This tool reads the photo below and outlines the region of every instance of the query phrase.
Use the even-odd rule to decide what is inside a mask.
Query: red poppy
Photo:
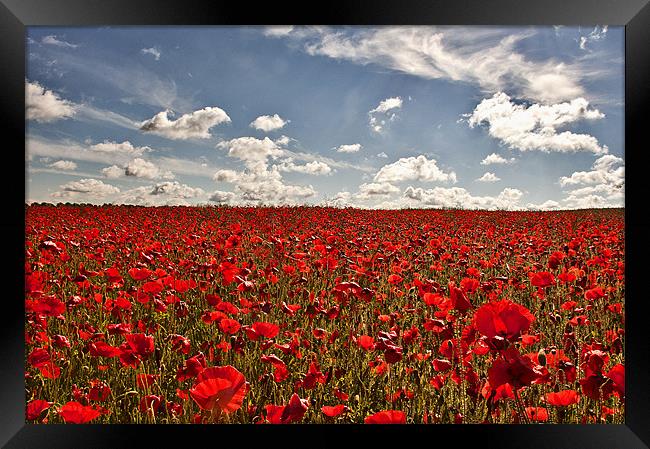
[[[528,419],[532,421],[541,422],[548,422],[548,412],[546,408],[540,407],[526,407],[525,409]]]
[[[119,357],[122,351],[119,348],[111,346],[103,341],[96,341],[98,342],[91,343],[89,347],[89,354],[94,357]]]
[[[543,288],[548,287],[555,284],[555,279],[552,273],[544,271],[533,273],[529,273],[531,283],[534,287]]]
[[[235,320],[227,318],[219,320],[219,327],[224,333],[229,334],[234,334],[238,332],[241,326],[239,322]]]
[[[364,421],[365,424],[406,424],[406,416],[403,411],[391,410],[387,410],[385,411],[381,411],[374,414],[365,418]]]
[[[503,352],[503,357],[495,360],[492,366],[488,371],[488,376],[490,385],[495,388],[504,384],[510,384],[513,388],[518,389],[529,385],[542,375],[533,365],[530,359],[526,357],[522,357],[515,348],[509,348]]]
[[[147,279],[152,273],[152,271],[151,271],[146,268],[138,269],[140,268],[133,268],[128,271],[128,272],[131,277],[135,280],[137,281],[141,281]]]
[[[38,419],[42,412],[48,409],[53,403],[40,399],[36,399],[31,401],[27,405],[26,410],[26,414],[27,420],[34,420]]]
[[[455,309],[461,312],[464,312],[472,307],[472,306],[468,299],[467,299],[463,290],[450,283],[449,285],[451,305],[453,309]]]
[[[618,393],[619,397],[624,398],[625,396],[625,369],[623,364],[617,364],[606,373],[605,377],[609,378],[613,383],[614,387],[614,390]]]
[[[243,374],[233,367],[229,365],[228,366],[207,368],[199,373],[195,386],[189,390],[190,395],[194,401],[198,404],[201,409],[213,411],[222,411],[228,414],[238,410],[241,406],[244,398],[250,389],[250,387]]]
[[[153,336],[141,333],[139,334],[129,334],[125,335],[125,339],[126,339],[129,346],[133,352],[143,358],[146,358],[153,354],[155,349]]]
[[[250,328],[246,328],[247,336],[252,340],[256,340],[263,337],[270,339],[275,337],[279,332],[279,326],[275,324],[271,323],[263,322],[255,322]]]
[[[517,338],[524,332],[528,331],[531,324],[535,319],[531,312],[525,307],[506,299],[504,300],[485,304],[476,311],[473,318],[474,327],[482,334],[489,338],[493,338],[497,336],[512,340]]]
[[[575,390],[562,390],[562,391],[550,393],[547,393],[546,397],[546,401],[551,405],[556,406],[569,406],[575,404],[579,402],[580,398]]]
[[[294,422],[301,421],[308,408],[309,401],[306,399],[301,399],[296,392],[291,397],[288,405],[284,406],[268,405],[265,407],[267,420],[272,424],[288,424]]]
[[[357,337],[357,344],[362,348],[367,351],[371,351],[375,349],[375,339],[370,336],[364,335],[360,335],[362,336]]]
[[[138,388],[145,390],[152,387],[157,380],[159,379],[160,375],[152,374],[140,373],[136,375],[136,384]]]
[[[345,410],[346,406],[342,404],[334,406],[324,406],[320,409],[326,416],[331,417],[336,417],[342,414]]]
[[[101,412],[93,407],[89,406],[85,406],[75,401],[71,401],[62,406],[58,411],[59,415],[63,418],[66,423],[81,424],[86,423],[95,419],[101,415]]]

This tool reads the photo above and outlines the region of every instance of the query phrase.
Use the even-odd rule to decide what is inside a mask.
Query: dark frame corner
[[[318,9],[307,3],[289,8],[270,3],[253,8],[243,4],[194,0],[118,0],[109,2],[98,0],[0,0],[0,52],[3,64],[0,104],[6,135],[13,139],[5,145],[4,154],[14,164],[23,164],[24,131],[25,27],[42,25],[93,26],[111,24],[119,25],[262,24],[408,24],[591,25],[598,24],[625,25],[626,58],[625,89],[626,141],[626,235],[628,264],[626,274],[627,386],[626,425],[478,426],[426,426],[423,436],[434,444],[441,443],[441,436],[456,445],[498,443],[500,447],[571,448],[650,448],[650,351],[646,332],[647,316],[643,310],[647,295],[643,283],[650,238],[650,220],[642,207],[650,192],[650,187],[645,179],[647,144],[641,140],[646,130],[646,106],[650,101],[650,53],[647,49],[650,42],[650,0],[561,0],[535,1],[503,0],[481,1],[460,0],[453,2],[444,0],[393,2],[389,0],[324,2]],[[6,279],[0,340],[1,379],[0,444],[13,448],[48,446],[52,448],[136,446],[140,444],[163,447],[176,440],[187,443],[200,436],[214,444],[236,435],[247,440],[252,436],[271,442],[301,441],[310,445],[331,445],[360,433],[385,444],[406,442],[402,429],[374,427],[372,431],[354,426],[324,430],[322,426],[293,426],[288,431],[269,426],[256,426],[254,433],[245,426],[228,426],[217,429],[206,426],[130,426],[126,425],[42,426],[25,424],[23,371],[24,367],[23,303],[24,255],[24,197],[16,186],[16,178],[3,176],[3,190],[12,194],[6,200],[6,210],[0,216],[0,231],[7,254],[2,259],[10,262],[4,273]]]

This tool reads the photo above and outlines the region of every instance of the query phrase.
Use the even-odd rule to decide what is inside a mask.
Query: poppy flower
[[[309,406],[309,401],[306,399],[301,399],[296,392],[291,397],[289,403],[285,406],[268,405],[265,407],[267,420],[272,424],[288,424],[294,422],[301,421]]]
[[[232,319],[226,318],[219,321],[219,326],[220,330],[227,334],[234,334],[238,332],[241,326],[239,322]]]
[[[472,306],[468,299],[467,299],[463,290],[450,283],[449,285],[451,305],[453,309],[464,312],[471,308]]]
[[[336,417],[342,414],[345,410],[346,406],[342,404],[334,406],[324,406],[320,409],[326,416],[331,417]]]
[[[526,357],[522,357],[515,348],[509,348],[503,352],[503,357],[495,360],[488,372],[488,377],[490,385],[495,388],[504,384],[508,384],[517,390],[532,383],[542,375],[533,365],[530,359]]]
[[[548,412],[546,408],[540,407],[526,407],[525,409],[528,419],[532,421],[541,422],[548,422]]]
[[[375,340],[370,336],[364,335],[360,335],[362,336],[357,337],[357,344],[363,349],[367,351],[371,351],[375,349]]]
[[[530,280],[532,285],[539,288],[543,288],[548,287],[555,284],[555,279],[552,273],[544,271],[533,273],[530,274]]]
[[[27,405],[26,410],[26,414],[27,420],[34,420],[38,419],[42,412],[48,409],[53,403],[40,399],[36,399],[31,401]]]
[[[531,324],[535,319],[531,312],[525,307],[506,299],[504,300],[485,304],[476,311],[473,318],[473,326],[482,334],[489,338],[493,338],[499,336],[511,340],[518,338],[524,332],[528,331]]]
[[[566,407],[579,402],[580,398],[575,390],[562,390],[562,391],[550,393],[547,393],[546,400],[550,405]]]
[[[403,411],[391,410],[387,410],[385,411],[381,411],[374,414],[365,418],[364,421],[365,424],[406,424],[406,416]]]
[[[275,337],[279,332],[279,326],[275,324],[271,323],[263,322],[256,322],[249,328],[245,329],[248,336],[251,340],[256,340],[262,337],[270,339]]]
[[[222,411],[228,414],[238,410],[241,406],[244,398],[250,389],[250,387],[243,374],[232,366],[227,366],[206,368],[198,374],[197,382],[192,389],[189,390],[190,395],[200,408],[204,410],[217,411]]]
[[[93,407],[89,406],[85,406],[80,403],[75,401],[71,401],[62,406],[58,411],[58,414],[63,418],[66,423],[83,424],[92,421],[101,415],[101,412]]]
[[[138,269],[140,268],[133,268],[128,271],[128,272],[131,277],[136,281],[140,281],[145,280],[150,277],[150,276],[153,272],[149,270],[146,268]]]
[[[619,397],[624,398],[625,396],[625,369],[623,364],[617,364],[606,373],[605,377],[609,378],[612,381],[614,386],[614,390],[618,393]]]
[[[153,354],[155,349],[153,336],[141,333],[139,334],[128,334],[124,336],[129,346],[134,353],[143,358],[146,358]]]

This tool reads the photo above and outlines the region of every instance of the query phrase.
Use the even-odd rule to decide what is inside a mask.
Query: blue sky
[[[481,209],[565,209],[624,206],[624,31],[622,27],[230,27],[29,28],[27,33],[26,138],[27,201],[147,204],[320,204],[374,208],[445,207]]]

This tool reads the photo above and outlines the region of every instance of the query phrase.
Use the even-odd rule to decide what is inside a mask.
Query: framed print
[[[437,2],[324,5],[319,12],[268,5],[258,10],[198,2],[158,2],[4,1],[2,8],[3,107],[7,133],[17,139],[4,153],[25,163],[24,177],[5,176],[7,212],[2,219],[7,254],[3,368],[2,443],[9,447],[113,447],[126,444],[170,445],[172,440],[297,441],[328,446],[359,435],[370,444],[398,444],[409,434],[470,445],[493,441],[504,447],[648,447],[648,348],[645,333],[644,277],[649,223],[643,208],[647,190],[642,136],[647,90],[650,7],[642,0],[613,5],[604,0],[518,4],[502,0],[490,4]]]

